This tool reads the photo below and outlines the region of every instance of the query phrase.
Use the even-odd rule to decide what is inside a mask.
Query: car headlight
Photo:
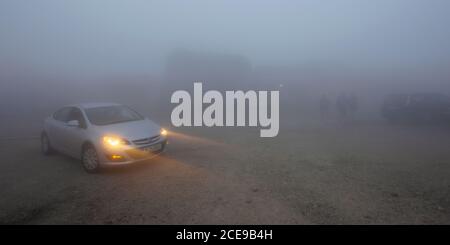
[[[104,135],[103,140],[104,145],[109,146],[115,147],[121,145],[127,145],[131,143],[129,141],[119,137],[113,136],[105,136]]]
[[[166,129],[162,128],[160,132],[161,135],[163,136],[167,136],[168,132]]]

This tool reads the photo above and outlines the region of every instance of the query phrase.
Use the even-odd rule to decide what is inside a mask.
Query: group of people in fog
[[[357,96],[353,93],[348,93],[344,92],[339,94],[336,98],[334,103],[338,116],[343,119],[349,118],[353,119],[358,109],[358,101]],[[328,94],[323,94],[320,100],[319,104],[321,115],[324,118],[329,116],[333,104]]]

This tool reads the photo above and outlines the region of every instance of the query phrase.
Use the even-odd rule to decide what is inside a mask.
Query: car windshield
[[[97,125],[104,125],[113,124],[131,121],[143,120],[143,117],[136,112],[125,106],[119,105],[115,105],[113,106],[109,106],[90,108],[85,110],[87,117],[92,124]]]

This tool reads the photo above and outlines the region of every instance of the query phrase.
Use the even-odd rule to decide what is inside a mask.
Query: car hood
[[[146,138],[158,135],[160,134],[160,126],[148,119],[143,120],[135,121],[119,123],[109,125],[97,126],[99,132],[103,135],[116,135],[124,138],[128,140],[134,140]]]

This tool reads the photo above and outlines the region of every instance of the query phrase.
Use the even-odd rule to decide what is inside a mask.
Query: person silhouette
[[[358,99],[355,93],[350,93],[348,96],[347,101],[348,105],[348,109],[349,115],[350,115],[352,119],[354,119],[357,111],[358,109]]]
[[[331,102],[327,94],[323,94],[321,97],[319,104],[320,109],[321,117],[324,118],[328,116]]]
[[[336,100],[336,104],[337,110],[338,112],[340,117],[344,119],[348,116],[348,96],[344,93],[340,93]]]

